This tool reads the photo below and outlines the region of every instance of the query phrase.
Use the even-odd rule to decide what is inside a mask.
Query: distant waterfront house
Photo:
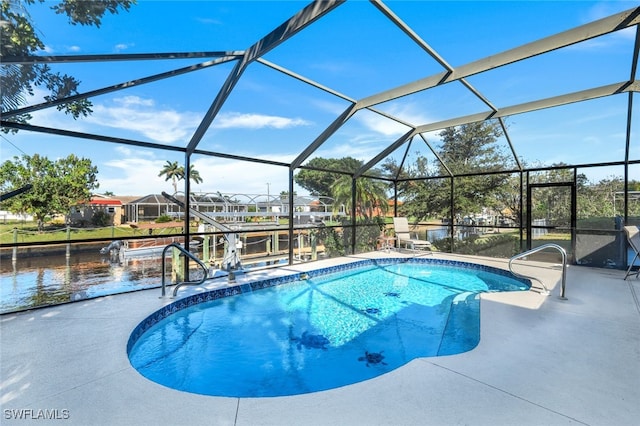
[[[5,223],[8,221],[32,221],[34,220],[32,215],[26,214],[22,214],[12,213],[8,211],[4,210],[0,210],[0,222]]]
[[[91,200],[87,203],[78,204],[77,206],[72,207],[69,216],[69,222],[74,225],[81,225],[83,226],[91,223],[94,216],[97,212],[105,212],[110,218],[109,225],[119,225],[123,223],[124,219],[124,214],[123,203],[120,199],[97,194],[92,196]]]
[[[271,219],[276,221],[280,218],[289,216],[289,198],[276,195],[254,194],[223,194],[217,193],[192,193],[190,199],[191,207],[219,221],[227,223]],[[184,209],[168,200],[160,194],[150,194],[143,197],[139,197],[125,201],[123,197],[118,197],[123,203],[125,222],[137,222],[152,221],[162,215],[166,215],[175,220],[184,220]],[[318,222],[329,219],[335,215],[345,215],[342,207],[338,213],[333,212],[332,199],[327,197],[295,196],[293,200],[294,212],[294,222],[299,223]],[[184,194],[178,193],[173,196],[184,204]]]

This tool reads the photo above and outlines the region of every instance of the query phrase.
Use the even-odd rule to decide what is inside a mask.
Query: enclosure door
[[[574,183],[547,183],[543,184],[529,184],[527,191],[527,249],[535,248],[548,243],[556,244],[564,248],[567,253],[567,259],[568,263],[574,263],[575,247],[576,211],[576,192]],[[557,250],[548,249],[533,256],[536,260],[556,262],[559,257]]]

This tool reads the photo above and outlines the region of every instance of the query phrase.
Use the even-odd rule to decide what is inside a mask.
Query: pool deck
[[[534,291],[483,295],[481,305],[481,340],[476,348],[466,353],[450,356],[418,359],[375,379],[327,391],[288,397],[266,398],[229,398],[202,396],[172,390],[145,379],[132,368],[126,354],[126,343],[134,327],[151,313],[172,300],[159,298],[159,289],[98,298],[65,305],[0,316],[1,425],[55,424],[74,425],[349,425],[632,425],[640,424],[640,280],[634,277],[624,282],[624,271],[571,266],[568,270],[565,301],[558,298],[561,273],[558,265],[521,262],[516,270],[533,274],[554,289],[549,297]],[[239,276],[238,281],[323,267],[360,258],[402,256],[406,254],[380,252],[275,269]],[[457,255],[433,254],[438,258],[476,262],[506,269],[507,261]],[[36,417],[52,415],[60,420],[45,421]]]

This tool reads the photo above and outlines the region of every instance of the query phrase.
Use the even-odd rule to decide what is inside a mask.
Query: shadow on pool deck
[[[150,313],[172,300],[159,298],[160,289],[106,297],[60,306],[0,316],[0,343],[2,424],[43,424],[42,417],[59,417],[65,425],[371,425],[440,425],[459,424],[488,425],[553,425],[576,424],[603,425],[633,425],[640,419],[640,280],[623,281],[624,271],[596,269],[572,266],[568,271],[566,294],[569,300],[559,300],[557,287],[548,298],[535,292],[482,294],[480,345],[464,354],[415,360],[397,370],[368,381],[323,392],[280,398],[223,398],[202,396],[171,390],[141,377],[129,364],[125,347],[132,329]],[[560,278],[560,270],[546,265],[524,263],[520,270],[532,271],[553,288]],[[319,267],[364,257],[360,256],[283,268],[262,273],[270,275]],[[435,253],[436,258],[470,261],[506,268],[506,261]],[[399,254],[373,253],[368,256],[387,257]],[[240,280],[257,279],[260,274],[250,274]]]

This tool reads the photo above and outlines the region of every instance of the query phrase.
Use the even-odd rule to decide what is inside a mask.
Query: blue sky
[[[50,11],[51,1],[29,7],[31,13],[49,55],[218,51],[245,50],[308,3],[293,1],[140,1],[128,11],[104,18],[101,28],[68,25],[65,18]],[[442,68],[367,1],[348,1],[266,55],[265,59],[356,100],[441,72]],[[478,1],[389,1],[384,3],[454,68],[485,57],[636,6],[638,2]],[[254,63],[247,69],[200,144],[199,149],[284,162],[290,162],[346,108],[349,102],[286,76],[262,64]],[[33,124],[178,146],[187,144],[233,66],[233,62],[91,99],[95,108],[92,117],[75,121],[52,109],[34,113]],[[635,33],[632,28],[468,78],[468,82],[499,108],[629,79]],[[616,96],[510,117],[506,120],[515,150],[529,163],[549,165],[556,162],[591,163],[623,160],[627,95]],[[53,159],[73,153],[91,159],[99,168],[99,192],[110,191],[120,195],[143,195],[172,189],[158,174],[166,160],[183,162],[183,154],[91,141],[22,132],[1,139],[2,160],[24,153],[45,155]],[[288,169],[194,155],[193,161],[204,181],[191,190],[230,193],[277,193],[287,189]],[[417,125],[484,111],[488,108],[457,82],[376,106],[380,110]],[[368,111],[360,111],[313,155],[327,157],[353,156],[366,162],[409,129]],[[71,74],[81,80],[81,93],[206,61],[192,60],[53,64],[52,69]],[[593,180],[623,173],[621,168],[582,170]],[[436,148],[440,141],[436,132],[425,136]],[[433,159],[423,146],[419,152]],[[635,159],[640,157],[634,144]]]

